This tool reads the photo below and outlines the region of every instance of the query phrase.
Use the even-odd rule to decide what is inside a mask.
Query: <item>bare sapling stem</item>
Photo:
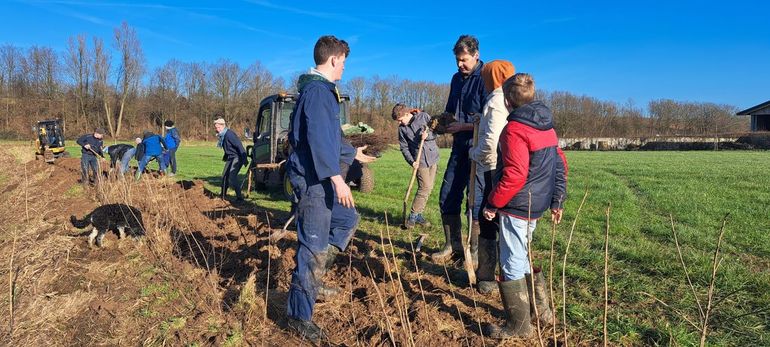
[[[557,318],[556,320],[557,311],[555,305],[555,299],[553,287],[554,281],[554,269],[555,247],[555,237],[557,229],[557,223],[552,220],[551,241],[550,253],[549,266],[549,288],[550,300],[549,304],[553,313],[552,316],[552,330],[553,346],[557,346]],[[562,208],[562,200],[560,197],[559,204],[559,208]]]
[[[693,294],[693,296],[697,304],[700,316],[701,322],[705,317],[705,313],[702,306],[701,302],[689,275],[688,269],[684,261],[680,245],[678,241],[678,235],[676,231],[674,223],[673,217],[670,213],[670,219],[672,231],[679,259],[689,286]]]
[[[403,301],[404,311],[404,318],[406,322],[406,326],[408,330],[408,334],[411,346],[415,346],[411,325],[411,323],[409,320],[408,309],[409,311],[408,301],[403,285],[400,273],[398,261],[397,261],[389,227],[387,212],[385,212],[386,231],[393,261],[394,266],[397,276],[399,287]],[[387,257],[387,253],[385,256]]]
[[[563,324],[564,342],[564,346],[567,347],[569,346],[568,339],[568,324],[566,316],[567,307],[566,304],[566,273],[567,261],[570,247],[574,232],[580,213],[588,195],[588,187],[586,187],[586,190],[577,211],[571,227],[563,259],[562,268],[562,279],[561,277],[562,287]]]
[[[396,347],[396,343],[394,334],[392,328],[392,324],[386,310],[385,306],[384,301],[381,294],[376,282],[374,279],[371,269],[367,261],[365,260],[366,267],[369,273],[370,280],[371,280],[375,290],[381,308],[386,321],[386,326],[388,330],[388,335],[390,340],[393,347]]]
[[[729,212],[723,219],[713,259],[712,273],[709,288],[708,287],[707,304],[705,314],[702,324],[700,344],[701,347],[705,346],[707,334],[708,334],[708,321],[710,317],[712,306],[713,294],[715,286],[715,282],[718,269],[721,262],[719,255],[727,221],[729,214]]]
[[[609,237],[610,225],[611,203],[609,203],[606,212],[606,228],[605,232],[604,255],[604,304],[603,327],[603,346],[606,347],[608,344],[608,329],[607,325],[608,307],[608,245]]]
[[[531,223],[531,200],[532,196],[531,191],[528,191],[528,212],[526,236],[527,240],[527,254],[529,262],[530,278],[530,286],[529,290],[532,294],[531,298],[533,305],[529,306],[534,308],[534,310],[538,341],[540,347],[544,347],[541,331],[540,318],[537,302],[537,296],[535,288],[535,276],[531,244],[534,230],[530,227]]]

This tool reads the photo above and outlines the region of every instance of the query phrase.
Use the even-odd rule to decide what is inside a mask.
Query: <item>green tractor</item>
[[[284,195],[289,200],[293,200],[293,192],[286,173],[286,160],[290,152],[290,147],[287,139],[290,126],[290,117],[295,105],[298,95],[294,94],[281,93],[266,97],[260,102],[260,106],[256,116],[255,130],[252,135],[246,128],[246,138],[253,138],[253,144],[246,147],[247,153],[250,159],[248,170],[248,190],[250,191],[253,183],[255,187],[281,187]],[[345,178],[347,183],[352,187],[357,187],[362,192],[368,193],[374,189],[374,181],[373,174],[367,164],[361,163],[355,160],[348,170]],[[346,137],[361,137],[374,132],[372,128],[362,123],[352,125],[348,123],[348,106],[350,99],[348,95],[341,95],[340,110],[340,125]]]

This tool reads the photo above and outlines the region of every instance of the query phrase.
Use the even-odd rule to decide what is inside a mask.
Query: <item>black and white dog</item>
[[[136,239],[145,235],[145,231],[142,218],[141,213],[137,208],[123,204],[108,204],[96,208],[81,220],[79,220],[74,216],[69,217],[71,222],[76,228],[84,228],[93,224],[93,229],[89,237],[89,246],[93,246],[94,242],[98,247],[102,247],[102,241],[104,234],[108,231],[118,232],[121,240],[129,235]]]

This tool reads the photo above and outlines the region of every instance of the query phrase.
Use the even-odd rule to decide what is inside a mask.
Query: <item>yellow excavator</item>
[[[69,157],[69,153],[66,151],[62,123],[61,119],[55,119],[53,120],[48,120],[38,121],[37,123],[33,128],[36,135],[35,143],[36,149],[36,160],[44,159],[46,163],[52,163],[58,158],[64,158]]]

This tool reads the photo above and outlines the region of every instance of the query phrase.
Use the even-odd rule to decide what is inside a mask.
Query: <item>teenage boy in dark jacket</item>
[[[164,158],[167,167],[170,166],[171,171],[168,176],[175,176],[177,169],[177,163],[175,154],[177,150],[181,144],[181,138],[177,129],[174,124],[174,122],[170,120],[166,120],[164,124],[166,130],[166,134],[164,138],[165,143],[167,146],[167,150],[164,154]]]
[[[221,197],[224,199],[226,197],[228,188],[233,188],[236,195],[236,201],[241,202],[243,198],[241,190],[241,184],[238,178],[241,167],[247,163],[247,154],[237,134],[233,131],[226,127],[225,119],[219,118],[214,121],[214,127],[217,132],[218,140],[217,146],[222,148],[224,152],[222,160],[226,162],[223,170],[222,179]]]
[[[398,134],[400,149],[404,158],[410,166],[417,168],[416,175],[418,186],[414,201],[411,208],[411,212],[406,222],[406,227],[412,227],[416,225],[429,226],[430,224],[422,215],[427,202],[434,185],[439,157],[439,151],[436,142],[436,136],[428,127],[431,118],[429,114],[399,103],[395,105],[392,111],[392,119],[398,122]],[[419,159],[417,155],[421,141],[424,141]]]
[[[102,128],[96,128],[93,134],[87,134],[82,136],[76,140],[76,143],[81,146],[81,183],[85,185],[90,183],[88,169],[93,173],[94,181],[98,184],[101,173],[98,170],[99,164],[97,156],[101,157],[101,160],[105,158],[102,151],[103,141],[103,137],[106,131]]]
[[[166,171],[165,163],[161,158],[163,151],[167,148],[164,140],[160,136],[149,131],[144,131],[142,143],[144,146],[144,152],[138,164],[138,170],[136,174],[136,179],[139,180],[145,169],[147,164],[153,159],[157,160],[159,165],[159,170],[162,175]]]
[[[499,220],[500,234],[499,246],[501,274],[500,293],[507,316],[506,325],[502,327],[491,326],[488,336],[499,339],[515,336],[529,336],[532,332],[530,321],[535,318],[531,306],[535,304],[527,284],[531,282],[531,265],[528,258],[528,244],[539,218],[550,208],[553,222],[558,224],[561,220],[563,203],[566,197],[567,165],[563,152],[559,148],[551,111],[541,101],[534,101],[535,87],[533,78],[529,74],[517,73],[502,84],[507,106],[513,109],[500,137],[496,176],[493,187],[487,198],[487,204],[483,212],[486,219],[491,220],[497,215]],[[538,305],[541,314],[550,314],[547,297],[539,297],[544,305]],[[538,291],[538,296],[545,294],[546,290]]]
[[[431,255],[433,262],[443,263],[451,259],[461,259],[463,255],[461,227],[462,223],[461,210],[463,200],[470,176],[470,163],[469,152],[472,146],[473,130],[474,119],[482,114],[486,94],[483,81],[480,73],[484,64],[479,58],[479,43],[475,37],[468,35],[461,35],[453,49],[459,71],[453,75],[450,86],[450,92],[445,111],[455,115],[456,122],[450,124],[447,128],[447,132],[453,134],[452,149],[443,178],[440,192],[439,203],[442,215],[442,221],[445,238],[445,243],[440,251]],[[471,253],[475,253],[478,248],[478,236],[479,230],[477,226],[472,230]]]
[[[287,301],[288,326],[304,339],[317,342],[326,336],[312,320],[315,302],[319,295],[329,291],[322,283],[322,278],[337,253],[345,250],[358,225],[358,216],[350,189],[341,174],[340,162],[345,160],[341,153],[347,153],[346,159],[356,151],[343,141],[339,118],[340,100],[335,83],[341,79],[349,49],[347,43],[332,36],[322,36],[316,43],[314,50],[315,67],[298,79],[299,96],[290,119],[291,129],[287,138],[293,150],[287,161],[287,173],[297,199],[297,232],[298,242],[295,267]]]

